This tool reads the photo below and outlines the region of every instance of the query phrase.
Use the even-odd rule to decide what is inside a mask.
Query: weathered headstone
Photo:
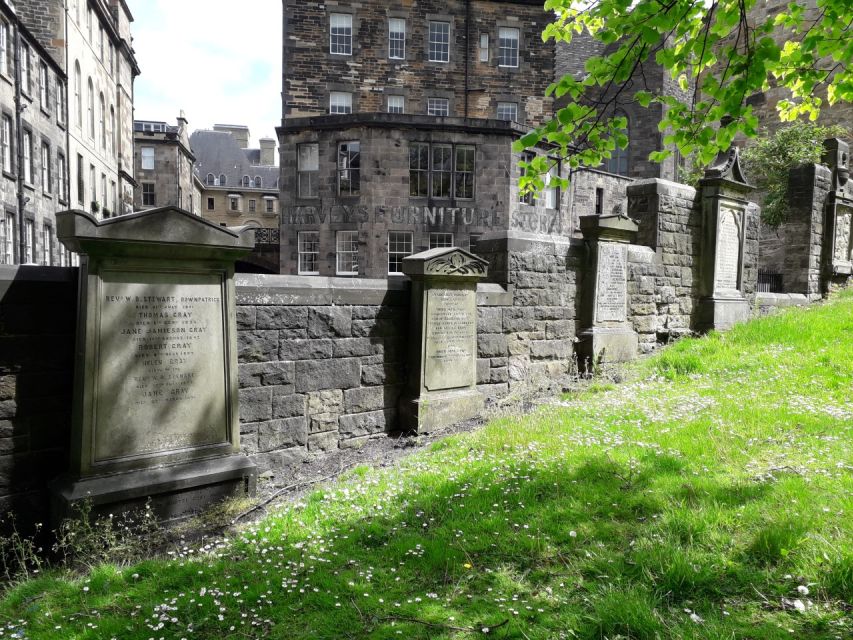
[[[700,263],[701,283],[697,327],[701,331],[716,329],[727,329],[750,318],[750,306],[744,295],[744,262],[748,213],[751,205],[745,197],[754,189],[747,182],[740,165],[738,148],[720,154],[706,170],[704,178],[700,182],[701,187],[703,230]]]
[[[175,208],[164,208],[99,222],[88,214],[74,210],[57,214],[58,236],[65,246],[81,255],[70,472],[52,484],[54,517],[61,518],[80,500],[91,499],[94,512],[119,512],[143,506],[150,498],[154,511],[161,519],[174,519],[200,509],[224,496],[255,491],[255,465],[239,452],[238,396],[236,350],[234,262],[252,250],[252,236],[216,226]]]
[[[825,255],[829,258],[826,270],[829,279],[845,279],[853,274],[853,184],[849,179],[849,145],[840,139],[831,139],[824,142],[823,162],[832,172],[832,181],[826,205],[826,237],[828,245]]]
[[[580,228],[589,248],[589,260],[586,284],[583,293],[581,315],[582,329],[578,336],[577,355],[582,366],[588,367],[595,363],[621,362],[636,359],[638,351],[638,336],[628,321],[627,312],[628,303],[627,286],[628,262],[628,245],[635,240],[638,229],[637,224],[627,216],[619,215],[604,216],[587,215],[580,217]]]
[[[477,328],[476,294],[477,282],[486,275],[488,263],[469,252],[456,248],[439,248],[403,258],[403,272],[412,279],[410,318],[411,331],[410,336],[409,375],[407,390],[400,402],[403,428],[413,430],[428,430],[475,416],[482,410],[484,401],[476,386]]]

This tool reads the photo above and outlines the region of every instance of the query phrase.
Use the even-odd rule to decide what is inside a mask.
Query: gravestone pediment
[[[451,276],[455,278],[482,278],[487,275],[488,265],[487,261],[463,249],[452,247],[433,249],[403,258],[403,272],[410,276]]]
[[[738,185],[742,185],[745,188],[754,189],[749,183],[740,162],[739,151],[738,147],[733,147],[727,151],[720,152],[716,158],[706,169],[704,175],[704,180],[720,180]]]
[[[149,256],[153,245],[164,247],[167,252],[173,252],[175,244],[181,246],[182,250],[188,247],[211,249],[219,252],[233,249],[245,253],[254,247],[253,235],[247,228],[231,229],[216,225],[186,211],[173,207],[163,207],[100,221],[90,214],[79,210],[68,211],[57,214],[57,236],[74,251],[87,254],[102,243],[132,245],[144,245]]]

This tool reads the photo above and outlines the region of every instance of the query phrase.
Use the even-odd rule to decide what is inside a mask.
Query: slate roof
[[[235,139],[230,133],[207,130],[196,130],[190,137],[190,146],[197,159],[196,172],[203,183],[209,173],[217,177],[223,174],[226,176],[226,188],[236,189],[240,188],[244,175],[253,180],[257,176],[261,177],[264,190],[278,191],[279,168],[275,166],[253,164],[253,160],[260,160],[260,149],[240,149]]]

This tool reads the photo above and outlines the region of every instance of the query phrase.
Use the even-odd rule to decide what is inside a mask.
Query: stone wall
[[[15,267],[0,266],[0,509],[4,514],[15,513],[22,525],[45,521],[47,514],[46,486],[48,481],[66,467],[68,461],[73,375],[74,338],[76,321],[77,270],[61,268]]]

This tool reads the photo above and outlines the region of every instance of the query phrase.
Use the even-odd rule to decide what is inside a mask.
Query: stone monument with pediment
[[[825,236],[827,244],[824,251],[826,257],[825,268],[828,281],[839,280],[844,281],[853,275],[853,185],[849,178],[849,145],[841,139],[829,139],[824,142],[824,152],[822,161],[832,172],[832,182],[826,205],[825,226]]]
[[[187,212],[170,207],[100,221],[79,210],[57,214],[57,233],[62,244],[81,255],[70,471],[52,484],[53,514],[58,519],[66,515],[74,504],[88,498],[95,513],[118,513],[142,507],[150,500],[156,515],[164,521],[182,517],[227,496],[254,492],[256,473],[254,464],[239,452],[234,270],[234,262],[251,251],[254,241],[250,234],[217,226]]]
[[[595,215],[580,216],[580,227],[589,252],[588,269],[582,299],[580,318],[582,325],[576,348],[580,365],[588,369],[596,363],[626,362],[635,359],[638,353],[638,335],[628,321],[628,299],[627,286],[628,264],[628,245],[635,241],[638,230],[638,224],[624,215],[599,216]]]
[[[403,272],[412,279],[410,318],[409,373],[407,389],[402,398],[400,407],[403,429],[426,431],[476,416],[484,406],[483,396],[476,387],[477,331],[477,283],[487,275],[488,262],[460,248],[438,248],[403,258]]]
[[[748,216],[751,205],[746,198],[754,189],[747,181],[740,164],[739,151],[736,147],[720,155],[706,170],[704,177],[700,182],[702,205],[702,247],[700,259],[700,294],[697,327],[700,331],[727,329],[740,322],[748,320],[750,316],[750,306],[744,294],[744,262]]]

